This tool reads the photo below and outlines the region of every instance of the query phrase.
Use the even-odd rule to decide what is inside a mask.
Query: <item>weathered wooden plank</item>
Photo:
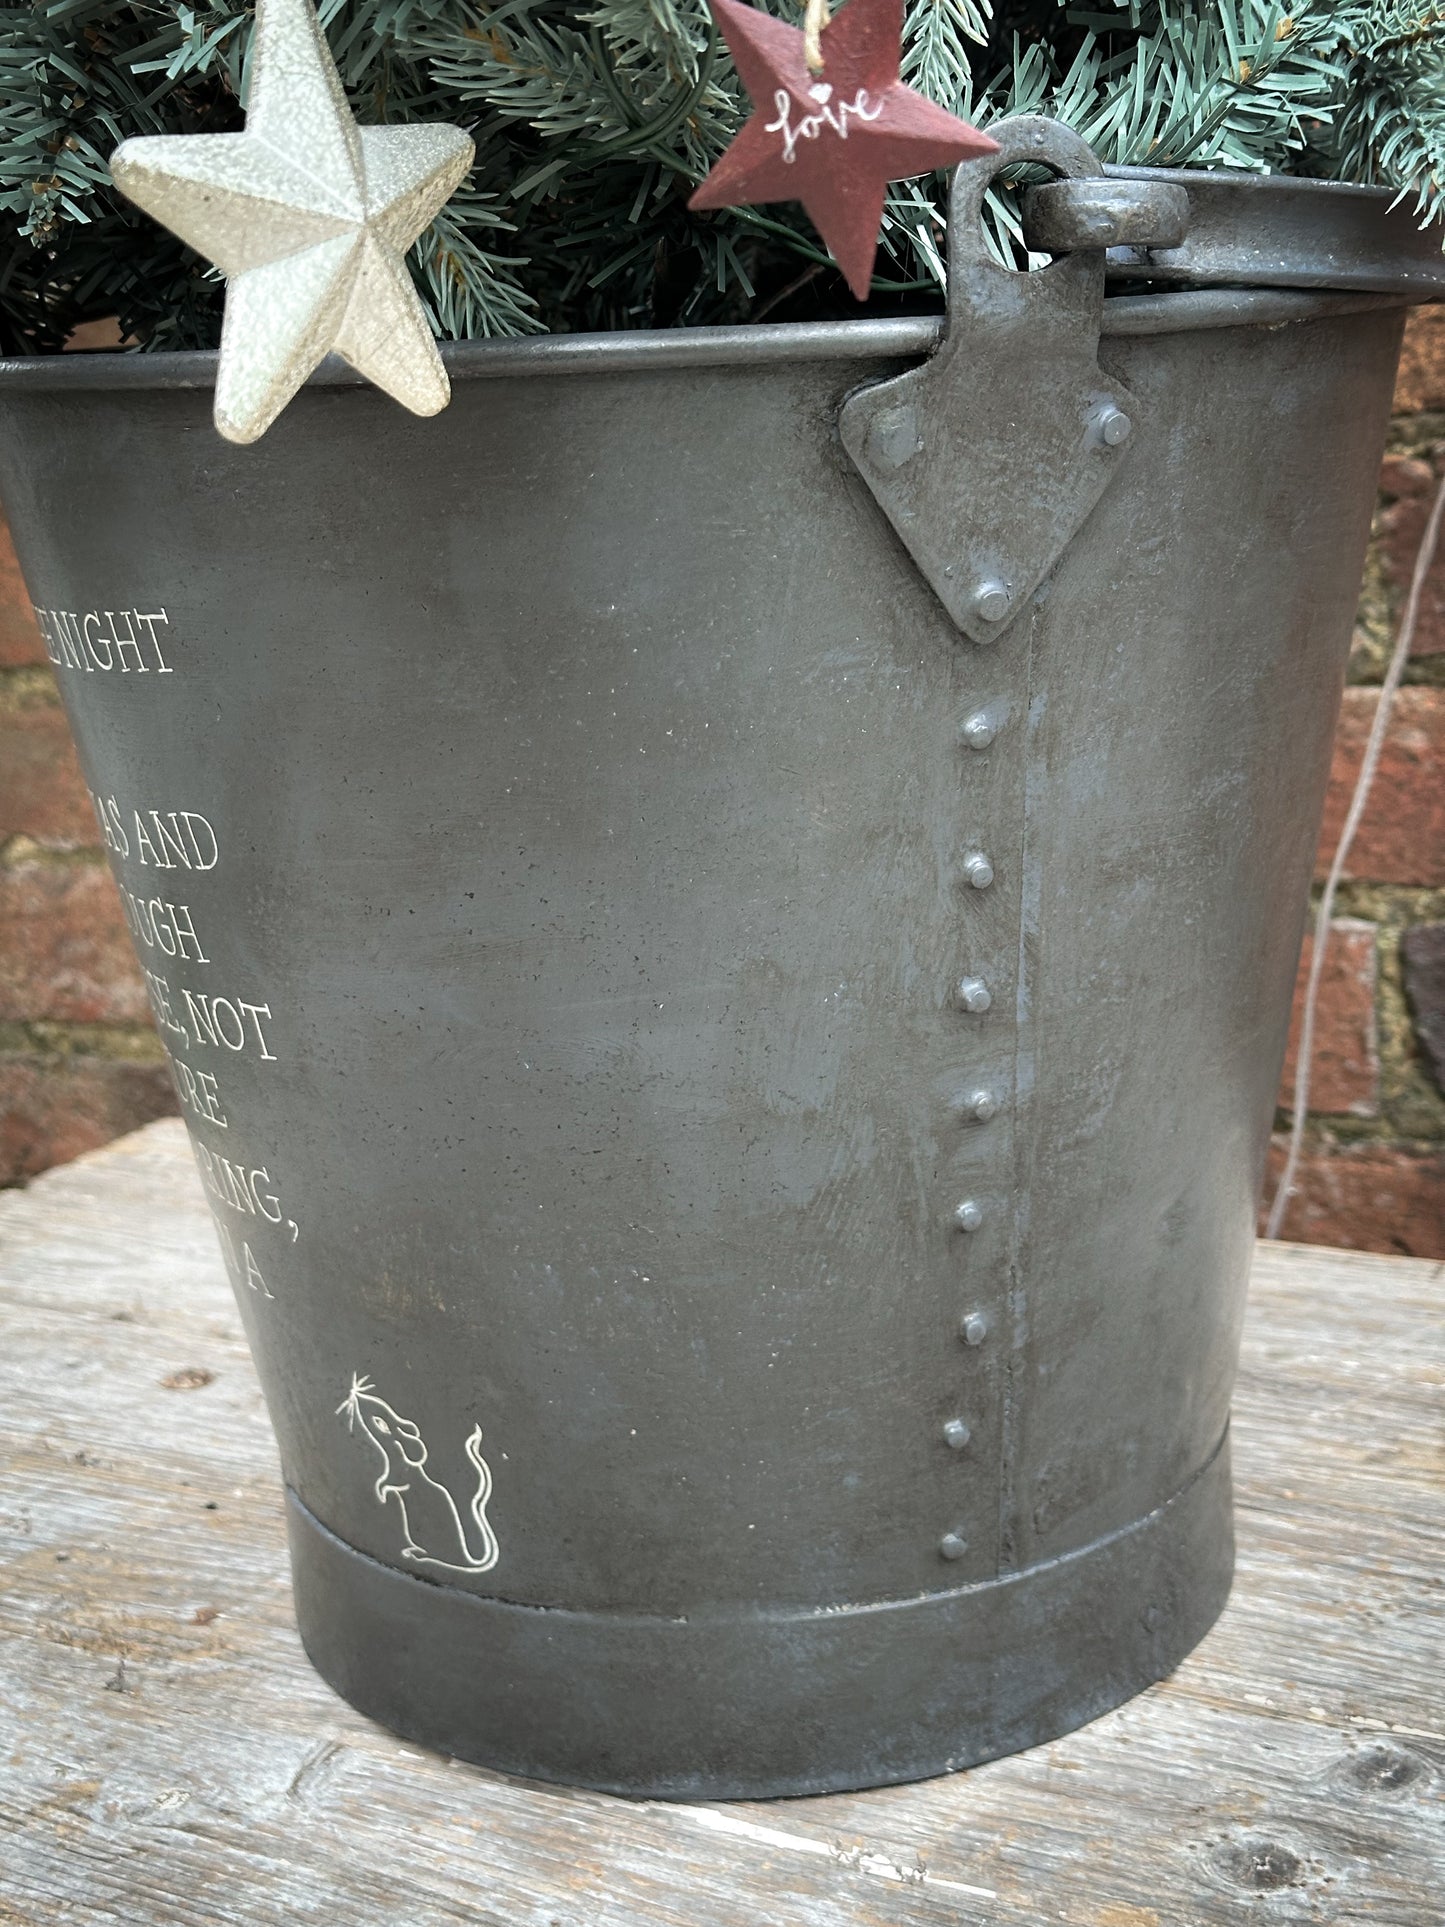
[[[0,1200],[0,1525],[8,1552],[0,1597],[0,1921],[180,1926],[391,1920],[409,1927],[684,1927],[780,1921],[834,1927],[1071,1921],[1081,1927],[1213,1927],[1213,1923],[1336,1921],[1419,1927],[1438,1916],[1445,1877],[1445,1694],[1440,1685],[1442,1266],[1278,1247],[1261,1249],[1236,1409],[1241,1555],[1236,1595],[1220,1626],[1171,1680],[1087,1729],[1033,1753],[921,1786],[768,1806],[674,1807],[533,1787],[422,1753],[375,1728],[336,1700],[307,1667],[291,1624],[274,1448],[181,1132],[167,1122]],[[164,1383],[187,1370],[214,1376],[185,1390]]]

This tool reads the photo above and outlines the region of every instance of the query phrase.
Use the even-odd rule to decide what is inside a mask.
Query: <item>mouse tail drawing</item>
[[[470,1504],[471,1517],[477,1536],[477,1544],[473,1559],[473,1570],[489,1571],[496,1564],[499,1554],[498,1542],[486,1514],[492,1490],[492,1477],[489,1465],[481,1451],[482,1431],[478,1424],[467,1439],[465,1446],[466,1453],[478,1476],[478,1483]]]

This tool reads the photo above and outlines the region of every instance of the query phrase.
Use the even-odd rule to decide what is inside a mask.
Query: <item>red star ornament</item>
[[[903,84],[899,78],[904,0],[850,0],[822,31],[823,72],[815,75],[807,68],[803,32],[736,0],[709,0],[755,111],[690,200],[692,209],[707,209],[790,200],[800,201],[824,239],[857,300],[868,295],[888,184],[998,150],[998,143]]]

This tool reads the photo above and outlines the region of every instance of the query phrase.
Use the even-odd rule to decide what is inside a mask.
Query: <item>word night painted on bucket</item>
[[[173,665],[168,659],[170,619],[165,609],[146,611],[137,608],[80,612],[33,606],[49,660],[57,669],[94,675],[136,676],[173,674]]]

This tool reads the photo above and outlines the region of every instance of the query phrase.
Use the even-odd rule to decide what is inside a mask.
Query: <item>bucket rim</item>
[[[747,368],[814,362],[854,362],[874,370],[880,363],[911,363],[927,358],[943,338],[944,316],[927,314],[889,319],[549,335],[440,343],[441,358],[453,383],[506,378],[615,375],[693,368]],[[1134,337],[1307,322],[1405,305],[1404,294],[1345,294],[1263,289],[1206,289],[1109,298],[1104,305],[1103,336]],[[205,390],[214,388],[219,357],[217,350],[166,351],[108,350],[0,359],[0,393]],[[337,355],[329,355],[308,378],[305,387],[366,389],[371,385]]]

